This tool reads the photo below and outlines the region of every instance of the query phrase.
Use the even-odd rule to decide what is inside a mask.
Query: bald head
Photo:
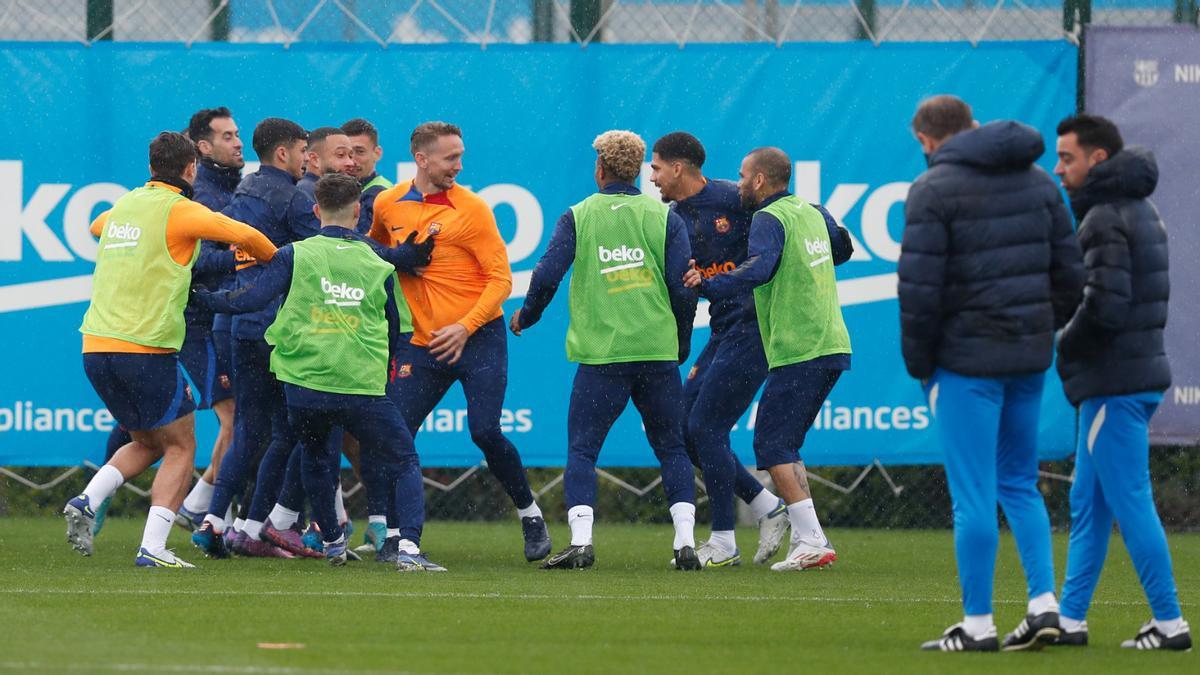
[[[738,190],[743,206],[749,209],[754,208],[768,197],[778,192],[787,190],[791,177],[791,160],[785,152],[775,147],[762,147],[752,151],[743,159],[739,172]]]

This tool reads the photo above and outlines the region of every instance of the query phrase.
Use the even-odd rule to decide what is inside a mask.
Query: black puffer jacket
[[[957,134],[945,142],[930,158],[930,168],[913,183],[905,205],[906,222],[898,268],[903,356],[911,376],[926,379],[939,367],[968,376],[993,377],[1033,373],[1047,369],[1052,362],[1054,331],[1065,324],[1078,302],[1082,283],[1081,254],[1064,201],[1052,178],[1034,163],[1044,152],[1044,142],[1036,129],[1016,122],[1002,121]]]
[[[1153,154],[1144,148],[1128,147],[1092,169],[1084,186],[1071,195],[1071,205],[1080,224],[1079,238],[1084,254],[1086,281],[1082,302],[1060,336],[1058,367],[1068,399],[1076,405],[1087,398],[1166,390],[1171,384],[1170,366],[1164,348],[1163,332],[1167,321],[1169,290],[1167,232],[1154,206],[1146,199],[1155,189],[1159,174]]]

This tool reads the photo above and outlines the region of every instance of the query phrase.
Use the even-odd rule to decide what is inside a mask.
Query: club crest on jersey
[[[693,366],[688,373],[686,379],[691,380],[695,378],[699,370],[698,366]]]
[[[435,222],[430,222],[428,229],[428,234],[432,236],[440,233],[442,229],[442,224]]]
[[[194,397],[193,397],[191,388],[189,383],[184,382],[184,395],[189,402],[194,402]]]
[[[223,374],[218,377],[220,386],[226,391],[231,390],[231,382],[229,377],[227,374]]]
[[[727,216],[722,215],[716,218],[713,223],[715,231],[719,234],[725,234],[729,232],[731,228],[731,224]]]
[[[397,376],[400,378],[409,378],[412,374],[412,368],[411,364],[403,364],[399,366]]]

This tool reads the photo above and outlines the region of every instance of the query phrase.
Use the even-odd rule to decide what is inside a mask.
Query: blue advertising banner
[[[1196,158],[1200,156],[1200,136],[1194,128],[1195,111],[1200,109],[1200,34],[1194,28],[1103,28],[1088,29],[1087,38],[1085,88],[1087,111],[1112,118],[1119,126],[1126,143],[1147,146],[1155,153],[1159,167],[1159,184],[1150,199],[1158,208],[1169,234],[1171,299],[1164,346],[1171,363],[1173,384],[1150,424],[1153,442],[1191,444],[1200,439],[1200,355],[1196,338],[1200,333],[1200,315],[1195,310],[1194,289],[1200,288],[1200,269],[1195,264],[1196,249],[1200,246],[1200,234],[1195,227],[1200,209],[1200,192],[1196,184]]]
[[[804,199],[824,204],[855,236],[855,257],[839,269],[839,292],[854,346],[854,369],[839,381],[803,451],[810,464],[925,463],[941,461],[928,406],[900,360],[895,274],[907,186],[925,167],[908,125],[918,100],[936,93],[954,93],[971,102],[980,121],[1015,117],[1042,130],[1052,148],[1054,124],[1074,107],[1076,50],[1063,42],[980,44],[871,44],[705,45],[680,50],[646,46],[464,46],[376,47],[302,44],[293,46],[100,44],[90,47],[12,43],[0,47],[0,78],[9,83],[0,111],[11,123],[0,128],[0,344],[7,356],[0,384],[0,465],[68,465],[102,458],[105,433],[114,423],[83,377],[77,329],[88,300],[96,243],[87,230],[89,219],[147,176],[146,144],[160,129],[182,129],[192,112],[206,106],[229,105],[248,145],[253,125],[264,116],[286,116],[310,129],[363,115],[379,126],[384,154],[380,172],[402,180],[416,171],[407,150],[409,131],[422,120],[445,119],[463,126],[467,152],[460,180],[492,204],[509,247],[515,289],[505,311],[516,309],[556,219],[568,206],[593,192],[594,135],[611,128],[634,129],[650,142],[666,132],[685,128],[700,137],[708,149],[707,176],[734,178],[743,153],[762,144],[785,148],[795,162],[794,190]],[[565,297],[559,297],[537,327],[510,341],[510,376],[502,425],[531,467],[565,463],[567,401],[574,369],[564,358]],[[427,466],[467,466],[482,460],[467,434],[464,403],[456,387],[426,422],[417,444]],[[1039,448],[1044,457],[1063,457],[1073,446],[1074,416],[1052,376],[1046,387]],[[601,461],[608,466],[654,465],[635,412],[628,409],[610,435]],[[753,407],[733,431],[734,446],[742,460],[752,462]],[[200,413],[198,464],[205,464],[214,429],[211,413]],[[693,355],[709,336],[702,307]]]

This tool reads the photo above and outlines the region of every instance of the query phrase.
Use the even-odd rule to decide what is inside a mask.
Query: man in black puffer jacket
[[[1052,178],[1033,163],[1044,153],[1044,142],[1036,129],[1010,120],[979,126],[966,102],[951,96],[937,96],[920,104],[912,126],[928,157],[930,168],[913,183],[905,205],[906,223],[898,269],[903,354],[909,373],[923,382],[945,454],[944,464],[952,498],[957,561],[965,619],[922,648],[945,651],[993,651],[1000,648],[992,616],[992,588],[998,542],[997,501],[1001,505],[1017,542],[1027,580],[1029,604],[1026,620],[1003,640],[1005,650],[1037,649],[1059,635],[1049,517],[1038,488],[1037,433],[1044,376],[1052,361],[1054,331],[1065,323],[1077,303],[1082,282],[1080,254],[1066,206]]]
[[[1188,627],[1181,615],[1166,537],[1153,502],[1148,467],[1148,423],[1172,380],[1163,340],[1169,296],[1167,232],[1154,206],[1147,199],[1157,186],[1158,170],[1153,154],[1144,148],[1125,148],[1117,126],[1103,117],[1081,115],[1065,119],[1058,127],[1058,164],[1055,171],[1068,191],[1077,220],[1087,275],[1082,302],[1059,337],[1059,368],[1068,398],[1079,410],[1076,470],[1070,496],[1072,523],[1061,611],[1062,644],[1087,644],[1086,614],[1105,559],[1114,517],[1151,605],[1153,617],[1123,648],[1188,650],[1192,644]]]

